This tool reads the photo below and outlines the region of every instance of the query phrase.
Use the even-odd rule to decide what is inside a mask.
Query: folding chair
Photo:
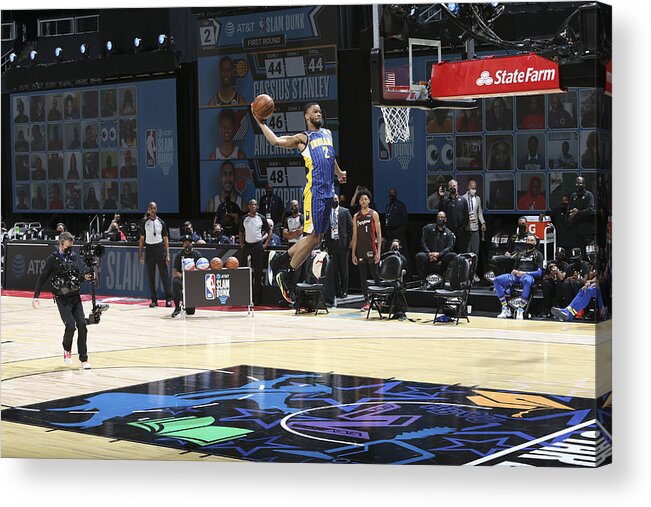
[[[295,290],[296,295],[295,308],[295,314],[299,314],[302,309],[308,312],[313,312],[317,316],[319,309],[325,309],[326,313],[329,313],[323,295],[325,280],[329,258],[327,252],[323,251],[319,251],[311,256],[306,263],[307,273],[305,277],[305,282],[297,283]]]
[[[456,308],[456,325],[458,325],[460,317],[465,317],[468,322],[467,303],[470,292],[472,286],[477,265],[477,256],[473,253],[463,253],[458,255],[448,265],[444,278],[444,287],[433,291],[434,296],[437,300],[437,307],[433,322],[435,324],[437,316],[442,313],[443,305],[447,305]]]
[[[405,287],[403,281],[403,277],[405,271],[402,260],[398,255],[389,255],[380,262],[379,271],[379,277],[380,285],[370,285],[367,289],[370,299],[369,307],[366,318],[368,319],[371,311],[374,307],[378,312],[381,320],[383,317],[382,310],[388,306],[388,318],[391,319],[397,306],[397,302],[403,302],[402,308],[406,308],[407,304],[405,296]]]

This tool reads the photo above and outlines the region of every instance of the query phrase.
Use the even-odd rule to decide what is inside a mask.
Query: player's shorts
[[[327,230],[330,224],[330,217],[332,209],[333,197],[321,198],[312,196],[311,191],[304,194],[304,232],[307,234],[324,234]]]

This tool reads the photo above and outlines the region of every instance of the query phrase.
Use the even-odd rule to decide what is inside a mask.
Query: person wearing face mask
[[[461,253],[465,247],[465,230],[468,225],[467,221],[469,216],[468,211],[468,202],[464,197],[459,195],[458,190],[458,182],[452,178],[448,183],[448,192],[446,196],[441,198],[439,202],[439,211],[445,212],[447,219],[446,225],[455,235],[455,241],[454,252]]]
[[[232,200],[232,193],[229,191],[224,191],[224,198],[217,208],[215,216],[214,223],[220,223],[222,226],[225,234],[229,236],[235,236],[238,231],[238,226],[242,212],[242,211],[237,202]]]
[[[506,252],[502,255],[494,255],[489,261],[489,267],[492,272],[491,278],[508,272],[512,269],[516,254],[520,253],[526,249],[527,227],[527,219],[522,215],[518,220],[517,230],[516,233],[510,236],[506,246]]]
[[[395,238],[399,240],[403,245],[407,245],[406,231],[408,220],[408,215],[405,203],[397,198],[397,192],[395,188],[390,188],[388,194],[389,200],[385,208],[385,225],[384,230],[385,234],[386,244],[390,246],[390,241]]]
[[[594,197],[592,193],[586,189],[585,179],[582,177],[577,177],[575,181],[575,187],[576,191],[570,196],[568,207],[570,211],[568,217],[574,239],[574,245],[584,249],[586,245],[594,241],[595,237],[596,217]]]
[[[150,291],[151,301],[150,307],[157,307],[157,298],[155,278],[156,267],[158,267],[159,275],[163,284],[166,301],[166,307],[171,307],[171,293],[169,281],[168,268],[170,261],[169,238],[169,231],[167,226],[164,221],[157,217],[157,204],[151,201],[148,206],[148,210],[146,218],[141,222],[139,242],[139,260],[141,264],[146,264],[147,277]],[[145,254],[143,258],[143,245],[145,248]]]
[[[282,199],[274,193],[274,189],[271,183],[268,181],[265,191],[265,195],[260,198],[260,203],[259,212],[268,219],[274,220],[274,232],[280,235],[285,213],[285,205]]]
[[[226,244],[230,245],[232,243],[229,237],[223,234],[222,227],[220,223],[216,223],[213,225],[213,229],[211,237],[213,242],[219,244]]]
[[[183,287],[183,258],[191,258],[195,262],[203,256],[200,252],[194,249],[192,236],[186,235],[182,237],[183,249],[174,257],[172,272],[172,295],[175,307],[171,315],[172,319],[178,316],[181,311],[181,303]],[[193,315],[195,312],[195,308],[186,308],[185,310],[188,315]]]
[[[447,217],[445,211],[438,211],[436,223],[426,225],[422,231],[422,251],[416,254],[415,263],[417,275],[424,280],[427,275],[435,273],[443,276],[450,261],[457,257],[454,251],[455,237],[451,230],[446,227]],[[423,285],[426,285],[427,281],[423,280]]]
[[[463,197],[467,202],[467,216],[465,222],[465,245],[464,252],[473,252],[479,260],[480,239],[483,234],[486,230],[486,224],[483,215],[481,199],[477,194],[477,181],[471,178],[468,182],[468,189],[466,193]],[[479,281],[478,275],[475,275],[475,282]]]
[[[494,282],[494,287],[502,308],[501,313],[496,317],[501,318],[508,318],[512,316],[512,312],[507,304],[506,295],[510,294],[511,288],[516,284],[522,285],[522,300],[525,301],[529,299],[534,281],[542,276],[543,254],[536,249],[537,239],[533,233],[528,233],[526,239],[527,249],[515,255],[515,260],[512,272],[495,277]],[[521,305],[516,311],[516,319],[521,320],[524,318],[524,309]]]
[[[78,333],[77,338],[77,347],[82,369],[90,369],[92,365],[88,362],[87,343],[87,327],[80,295],[80,286],[82,279],[78,256],[72,249],[74,238],[69,232],[62,232],[59,236],[58,247],[47,259],[36,285],[32,306],[36,310],[39,306],[39,297],[42,289],[47,280],[52,277],[54,299],[65,327],[63,338],[64,364],[69,365],[72,361],[71,354],[73,338],[76,329]],[[91,280],[91,274],[86,274],[82,277],[86,280]]]
[[[324,292],[324,299],[327,304],[333,305],[336,298],[347,298],[349,275],[349,265],[350,253],[353,230],[353,219],[348,209],[340,205],[339,195],[334,194],[329,226],[324,236],[326,246],[330,260],[328,264]]]
[[[540,220],[543,221],[545,214],[549,215],[556,234],[556,240],[557,246],[568,250],[572,248],[573,244],[573,240],[570,221],[569,220],[569,205],[570,197],[568,194],[564,194],[561,198],[561,204],[554,208],[545,212],[540,214]]]

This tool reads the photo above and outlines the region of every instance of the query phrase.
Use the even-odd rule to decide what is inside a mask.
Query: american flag
[[[385,79],[385,85],[388,86],[394,87],[396,82],[396,76],[395,72],[386,72]]]

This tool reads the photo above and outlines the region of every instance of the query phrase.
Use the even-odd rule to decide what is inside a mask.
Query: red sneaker
[[[584,310],[580,310],[575,316],[575,319],[583,319],[584,317]]]

